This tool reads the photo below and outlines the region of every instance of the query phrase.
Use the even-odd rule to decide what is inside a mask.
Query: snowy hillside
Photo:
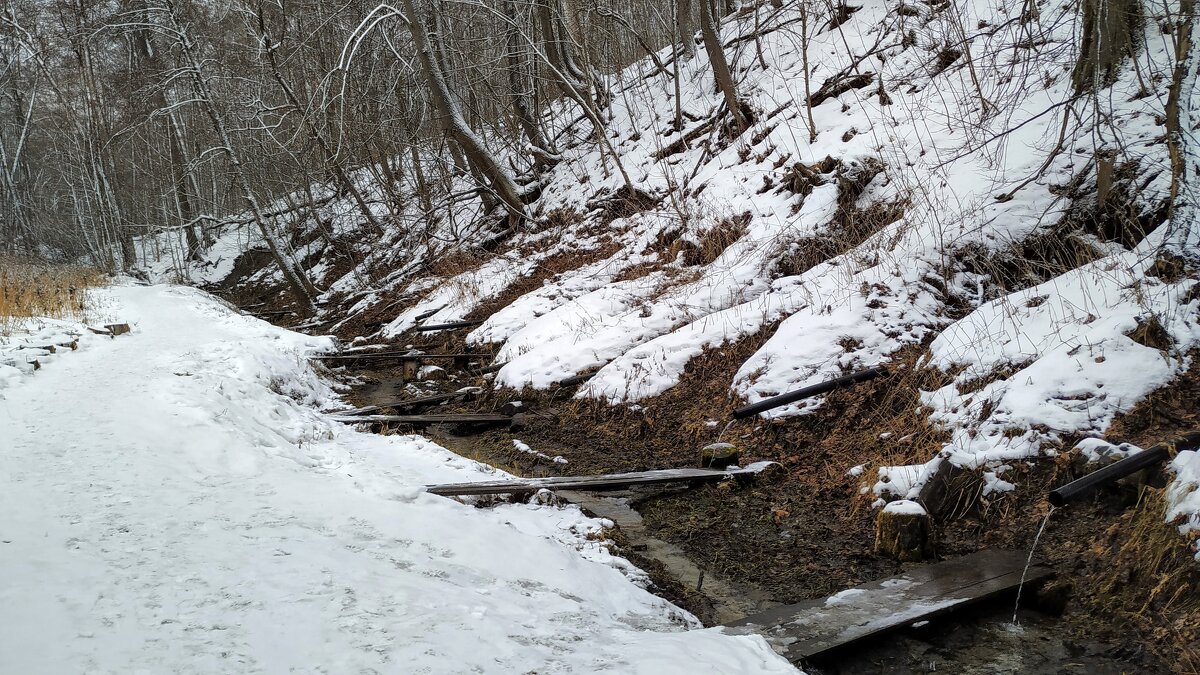
[[[576,395],[617,405],[640,402],[675,387],[689,360],[772,327],[774,332],[728,382],[728,394],[751,402],[860,368],[888,363],[908,344],[929,347],[919,366],[945,371],[950,383],[922,395],[935,421],[951,434],[946,451],[923,466],[883,469],[888,475],[907,475],[910,497],[943,458],[1002,476],[1006,462],[1059,450],[1063,441],[1104,433],[1111,420],[1187,369],[1200,337],[1195,274],[1181,272],[1173,253],[1196,243],[1166,220],[1171,173],[1162,123],[1175,56],[1165,17],[1147,16],[1134,58],[1126,58],[1111,82],[1098,73],[1079,85],[1080,18],[1075,2],[1043,1],[1030,13],[1024,1],[914,4],[865,0],[858,6],[802,15],[795,3],[748,4],[724,22],[721,33],[753,124],[735,137],[705,54],[674,64],[670,48],[657,53],[663,69],[644,59],[614,77],[604,145],[597,143],[569,100],[552,105],[545,122],[562,144],[560,163],[540,176],[514,155],[540,188],[533,218],[510,233],[470,195],[470,178],[461,174],[427,220],[415,200],[380,242],[358,238],[347,198],[323,207],[340,247],[301,231],[294,254],[324,281],[323,315],[373,341],[398,339],[417,324],[479,318],[467,344],[496,351],[496,387],[542,388],[592,368],[600,370]],[[222,282],[251,234],[235,227],[187,273],[196,282]],[[820,398],[766,413],[771,417],[802,415],[822,404]],[[232,280],[248,288],[278,273],[270,266]],[[1194,500],[1187,483],[1175,487],[1176,503]],[[1184,475],[1197,469],[1183,456],[1175,464]]]

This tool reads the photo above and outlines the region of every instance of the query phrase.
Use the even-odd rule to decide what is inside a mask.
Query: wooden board
[[[464,398],[474,397],[479,391],[458,391],[434,394],[407,399],[384,402],[378,404],[340,412],[335,414],[340,417],[365,415],[377,412],[385,408],[398,409],[405,409],[436,405],[443,402]]]
[[[882,633],[943,614],[1018,588],[1029,552],[986,550],[966,556],[922,567],[891,578],[860,585],[827,598],[780,607],[724,625],[731,634],[762,634],[777,652],[795,663]],[[1026,585],[1053,574],[1049,568],[1035,564],[1028,569]]]
[[[483,354],[433,354],[413,353],[405,351],[387,351],[383,352],[346,353],[330,355],[319,355],[312,358],[327,361],[351,361],[373,359],[385,359],[401,361],[421,361],[439,359],[457,359],[481,361],[490,360],[491,356]]]
[[[688,482],[713,482],[740,476],[751,476],[759,473],[775,463],[761,462],[743,468],[724,471],[692,468],[670,469],[592,476],[571,477],[567,476],[484,482],[432,485],[426,487],[430,493],[446,496],[531,493],[541,489],[552,489],[594,491],[617,490],[636,486]]]
[[[483,413],[484,414],[451,414],[429,415],[333,415],[329,417],[334,420],[345,423],[367,423],[365,422],[407,424],[422,426],[433,424],[470,423],[508,423],[512,422],[512,417],[507,415]]]

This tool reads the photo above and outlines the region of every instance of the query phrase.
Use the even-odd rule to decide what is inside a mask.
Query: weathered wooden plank
[[[511,423],[512,416],[486,413],[474,414],[463,414],[407,415],[333,415],[329,417],[334,420],[345,423],[361,423],[368,422],[409,424],[421,426],[425,425],[447,423]]]
[[[581,490],[586,491],[618,490],[640,485],[650,485],[683,482],[713,482],[735,477],[756,475],[776,464],[772,462],[759,462],[743,468],[728,470],[717,470],[692,468],[670,469],[591,476],[564,476],[484,482],[450,484],[426,486],[428,492],[444,496],[458,496],[496,494],[516,494],[534,492],[541,489]]]
[[[726,624],[726,633],[763,635],[777,652],[795,663],[885,632],[946,613],[1014,589],[1020,584],[1028,553],[1019,551],[986,550],[959,558],[915,569],[898,576],[857,586],[829,597],[776,608]],[[1024,583],[1037,581],[1053,574],[1047,566],[1035,565],[1028,570]]]
[[[462,353],[442,354],[414,353],[407,351],[384,351],[382,352],[344,353],[328,355],[317,355],[312,358],[325,361],[352,361],[376,359],[381,359],[403,361],[422,361],[440,359],[483,361],[492,358],[487,354],[466,354]]]
[[[469,399],[479,393],[480,389],[476,387],[452,392],[440,393],[406,399],[383,402],[373,405],[335,413],[341,417],[353,415],[367,415],[388,408],[400,410],[434,405],[445,402],[458,399]]]

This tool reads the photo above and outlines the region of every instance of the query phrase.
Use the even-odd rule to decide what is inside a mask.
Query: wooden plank
[[[375,359],[382,359],[402,361],[420,361],[440,359],[457,359],[481,361],[490,359],[491,355],[481,354],[438,354],[414,353],[407,351],[387,351],[383,352],[343,353],[328,355],[317,355],[312,358],[325,361],[353,361]]]
[[[397,409],[406,409],[433,405],[444,402],[459,399],[467,399],[475,396],[481,390],[477,387],[453,392],[440,393],[406,399],[383,402],[373,405],[335,413],[339,416],[364,415],[376,412],[386,408]]]
[[[894,577],[857,586],[829,597],[776,608],[724,625],[731,634],[762,634],[777,652],[795,663],[885,632],[937,616],[1015,589],[1020,584],[1028,553],[1020,551],[985,550],[970,555],[918,568]],[[1047,566],[1035,565],[1030,567],[1025,579],[1026,584],[1042,579],[1053,574]]]
[[[640,485],[651,485],[684,482],[713,482],[735,477],[757,474],[775,464],[771,462],[761,462],[742,468],[722,471],[718,470],[690,468],[670,469],[591,476],[565,476],[485,482],[463,483],[426,486],[428,492],[444,496],[458,496],[496,494],[517,494],[535,492],[543,488],[550,489],[593,491],[618,490]]]
[[[451,414],[429,415],[330,415],[331,420],[347,423],[362,423],[367,422],[409,424],[420,426],[445,423],[509,423],[513,420],[511,416],[497,414],[483,413],[481,414]]]

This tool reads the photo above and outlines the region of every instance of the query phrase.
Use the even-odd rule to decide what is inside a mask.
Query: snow
[[[1196,543],[1196,559],[1200,562],[1200,505],[1200,453],[1193,450],[1179,452],[1171,462],[1170,467],[1175,476],[1166,493],[1168,508],[1166,515],[1167,522],[1176,524],[1180,532]]]
[[[308,366],[307,354],[332,348],[330,340],[289,332],[235,312],[202,292],[173,286],[125,286],[93,291],[106,313],[136,326],[132,334],[114,338],[80,333],[79,350],[57,355],[40,371],[6,379],[0,402],[0,460],[6,468],[0,476],[0,622],[0,672],[528,672],[796,672],[760,639],[698,629],[695,619],[632,582],[645,577],[600,544],[602,524],[575,509],[512,503],[482,510],[428,494],[420,486],[498,474],[421,438],[363,434],[333,422],[317,409],[340,407],[334,391]]]
[[[903,515],[922,516],[927,515],[926,509],[917,502],[909,500],[898,500],[889,503],[884,507],[883,512]]]
[[[598,370],[576,395],[615,404],[634,405],[676,387],[693,358],[751,337],[759,346],[728,381],[728,395],[753,402],[871,366],[893,363],[902,350],[929,345],[923,366],[943,370],[953,381],[921,398],[952,439],[926,462],[880,469],[876,502],[914,496],[942,460],[982,471],[987,493],[1009,491],[1003,463],[1062,452],[1067,439],[1100,437],[1114,419],[1191,366],[1187,351],[1200,344],[1195,278],[1168,280],[1147,273],[1161,251],[1195,256],[1195,211],[1187,199],[1176,222],[1156,222],[1171,188],[1170,164],[1161,123],[1175,61],[1168,14],[1178,3],[1148,8],[1137,62],[1094,96],[1078,96],[1071,81],[1079,32],[1077,2],[1040,2],[1038,21],[1017,21],[1025,0],[910,5],[919,15],[906,16],[887,0],[862,0],[846,22],[826,31],[825,8],[813,7],[807,46],[812,91],[839,73],[875,73],[871,85],[832,96],[808,110],[796,4],[749,6],[720,27],[737,74],[740,97],[757,113],[752,129],[732,140],[708,125],[724,104],[713,88],[706,54],[679,61],[681,101],[687,115],[682,129],[673,129],[675,81],[643,60],[614,75],[606,132],[628,174],[654,202],[614,218],[603,206],[624,182],[602,156],[572,101],[551,101],[542,121],[562,143],[562,162],[539,177],[542,189],[532,221],[494,246],[468,176],[457,176],[428,148],[426,173],[448,187],[433,206],[439,221],[422,220],[420,200],[409,199],[382,240],[360,237],[358,268],[327,282],[327,299],[346,292],[351,313],[378,312],[385,322],[375,337],[397,337],[427,314],[429,322],[458,320],[507,301],[467,336],[470,346],[496,351],[496,387],[544,389],[586,370]],[[1006,275],[1002,262],[1035,235],[1052,238],[1071,209],[1090,204],[1069,194],[1096,183],[1097,157],[1111,153],[1135,177],[1127,183],[1145,239],[1089,231],[1074,236],[1097,255]],[[160,252],[153,276],[218,281],[257,235],[249,227],[228,229],[202,263],[188,266]],[[819,168],[827,156],[852,173],[872,163],[883,166],[849,205],[838,174],[825,170],[807,193],[787,189],[797,165]],[[734,242],[689,265],[683,245],[700,246],[725,224],[747,218]],[[1172,340],[1164,350],[1137,342],[1131,334],[1153,318]],[[354,226],[345,198],[318,209],[343,236]],[[494,252],[462,266],[443,264],[456,246],[486,243]],[[887,204],[899,208],[898,217],[848,237],[846,229]],[[762,413],[763,418],[801,417],[825,404],[821,396]],[[594,253],[572,269],[541,267],[567,253]],[[1195,190],[1196,143],[1187,143],[1187,190]],[[1195,118],[1199,92],[1188,79],[1184,117]],[[167,241],[176,234],[143,241],[144,249],[176,251]],[[1180,496],[1184,516],[1200,518],[1200,504]],[[528,167],[529,157],[502,153],[505,166]],[[948,65],[940,62],[949,43],[963,52]],[[293,253],[300,260],[317,251],[317,239]],[[267,267],[256,278],[278,280],[278,271]],[[0,363],[0,382],[19,367]],[[494,147],[512,148],[503,138],[488,139]],[[758,48],[769,67],[756,66]]]

